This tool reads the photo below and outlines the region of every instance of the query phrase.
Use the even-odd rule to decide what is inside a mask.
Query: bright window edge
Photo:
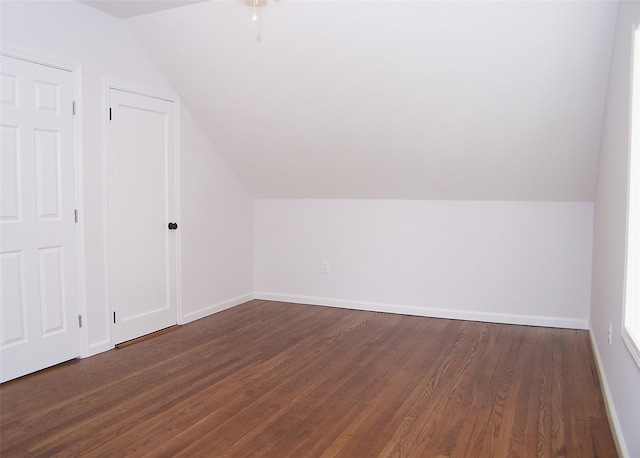
[[[638,291],[638,279],[640,275],[639,261],[640,257],[640,198],[639,194],[640,180],[640,44],[640,26],[634,28],[633,41],[632,80],[631,88],[632,92],[630,116],[630,136],[629,159],[627,223],[624,294],[622,337],[638,366],[640,367],[640,295]]]

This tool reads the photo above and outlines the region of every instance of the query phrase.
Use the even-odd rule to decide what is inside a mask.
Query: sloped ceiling
[[[126,18],[180,7],[195,3],[202,2],[208,0],[77,0],[81,3],[88,5],[119,18]]]
[[[256,198],[345,198],[585,201],[593,200],[608,71],[617,4],[612,2],[441,1],[272,1],[258,11],[259,21],[251,22],[252,10],[240,1],[205,2],[125,20],[128,26],[156,62],[252,196]]]

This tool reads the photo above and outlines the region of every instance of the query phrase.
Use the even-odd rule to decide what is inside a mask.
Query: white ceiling
[[[592,201],[617,3],[610,2],[442,1],[273,1],[259,11],[259,22],[251,22],[252,10],[239,1],[207,2],[127,19],[126,24],[160,67],[253,198],[351,198]]]
[[[83,3],[119,18],[127,18],[135,16],[142,15],[175,8],[209,0],[77,0]]]

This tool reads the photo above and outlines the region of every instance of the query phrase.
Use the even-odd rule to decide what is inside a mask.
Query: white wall
[[[188,111],[184,108],[181,115],[182,123],[182,159],[181,163],[182,187],[182,222],[181,229],[183,277],[183,311],[185,321],[191,321],[231,306],[253,299],[253,259],[252,220],[253,216],[251,199]]]
[[[640,457],[640,371],[621,338],[625,249],[628,164],[632,33],[634,26],[640,25],[640,2],[620,2],[617,26],[611,66],[600,156],[598,179],[594,211],[594,245],[592,295],[590,322],[592,337],[600,365],[601,375],[604,379],[613,421],[618,432],[622,447],[630,457]],[[608,345],[608,332],[609,322],[613,327],[612,343]]]
[[[81,102],[84,206],[86,257],[88,349],[84,350],[91,354],[111,348],[110,337],[109,305],[106,298],[105,271],[105,239],[103,213],[103,161],[105,130],[104,114],[106,109],[104,96],[105,80],[153,94],[175,96],[175,92],[158,71],[153,63],[128,31],[124,22],[75,1],[18,2],[1,1],[1,44],[3,48],[82,66],[82,98]],[[231,303],[252,291],[251,250],[251,201],[212,146],[207,141],[184,106],[181,110],[181,189],[182,219],[179,223],[182,233],[183,306],[184,320],[194,319],[208,307],[212,310]],[[231,269],[220,269],[220,263],[230,264],[229,257],[237,254],[238,265]],[[204,231],[209,231],[216,237],[203,237]]]
[[[288,200],[254,200],[254,272],[256,297],[422,315],[565,327],[586,328],[589,315],[593,208],[591,203],[485,202],[457,201]],[[320,259],[330,260],[330,274],[320,274]]]
[[[259,22],[251,22],[240,0],[205,2],[156,14],[133,17],[126,22],[190,107],[254,198],[262,198],[586,201],[593,200],[599,140],[617,3],[613,1],[272,1],[258,12]]]
[[[183,320],[191,320],[247,299],[255,288],[258,296],[304,302],[429,315],[560,326],[584,327],[589,316],[592,225],[593,205],[586,203],[294,200],[257,200],[253,204],[186,108],[181,108],[181,165]],[[84,194],[89,352],[94,353],[109,348],[109,313],[105,288],[103,198],[104,78],[153,93],[175,93],[129,33],[123,22],[76,2],[1,2],[1,45],[37,56],[82,65],[82,138]],[[640,422],[640,373],[620,337],[624,256],[631,26],[640,22],[640,8],[637,2],[621,2],[607,102],[595,211],[591,321],[593,336],[616,425],[629,456],[640,456],[640,438],[636,431]],[[320,259],[330,259],[330,274],[320,274]],[[613,344],[607,345],[608,322],[614,323]]]

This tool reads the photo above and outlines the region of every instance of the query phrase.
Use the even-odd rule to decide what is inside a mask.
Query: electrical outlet
[[[321,273],[326,274],[328,274],[330,270],[330,263],[328,259],[325,259],[321,260]]]
[[[612,324],[610,320],[609,324],[608,333],[608,343],[611,344],[612,342]]]

